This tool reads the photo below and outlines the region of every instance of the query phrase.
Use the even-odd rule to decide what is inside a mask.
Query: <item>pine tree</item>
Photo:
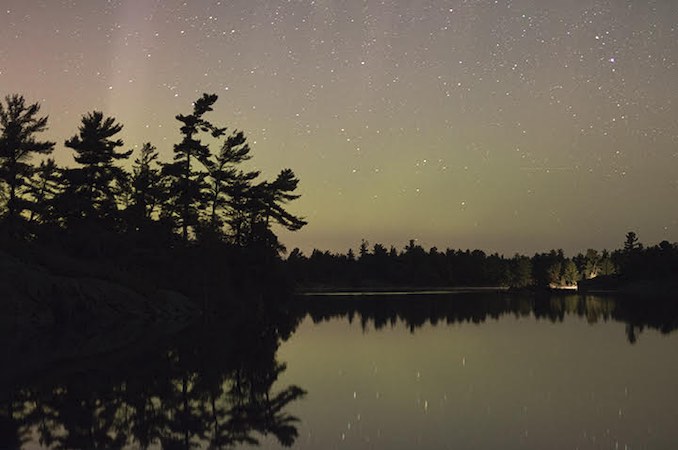
[[[173,162],[165,165],[162,172],[170,179],[170,197],[166,205],[166,214],[175,218],[180,226],[183,240],[188,241],[189,228],[195,229],[199,221],[199,210],[204,207],[205,192],[206,186],[205,182],[206,172],[194,169],[194,161],[205,166],[210,155],[209,147],[199,139],[199,132],[208,133],[215,138],[222,136],[225,132],[225,128],[219,128],[203,118],[206,113],[212,111],[212,107],[218,98],[216,94],[204,95],[193,104],[193,113],[188,115],[177,115],[176,119],[182,124],[180,131],[183,136],[182,141],[174,146],[174,155]]]
[[[639,240],[635,232],[631,231],[626,234],[625,238],[624,247],[624,253],[632,253],[638,250],[642,249],[642,244],[639,243]]]
[[[291,231],[297,231],[308,223],[302,218],[292,215],[283,207],[291,201],[297,199],[300,195],[292,193],[296,190],[299,181],[291,169],[283,169],[273,182],[263,182],[253,186],[249,191],[246,206],[249,219],[250,244],[263,244],[267,247],[279,251],[284,249],[271,229],[272,224],[276,223]]]
[[[265,202],[266,212],[266,222],[268,226],[271,219],[291,231],[297,231],[308,223],[302,218],[292,215],[283,208],[291,201],[299,198],[300,194],[294,194],[298,186],[299,181],[291,169],[283,169],[272,183],[269,183],[266,190]]]
[[[4,183],[7,190],[7,217],[12,227],[27,205],[22,195],[32,173],[33,167],[27,162],[32,156],[52,153],[55,142],[37,140],[35,135],[47,129],[47,116],[39,117],[40,105],[36,103],[27,105],[23,96],[15,94],[5,97],[5,105],[0,101],[0,180]]]
[[[125,180],[127,173],[120,167],[114,164],[118,160],[127,159],[133,151],[118,152],[117,148],[123,146],[123,140],[113,138],[124,128],[111,117],[104,117],[102,112],[95,111],[84,116],[78,134],[65,142],[65,146],[75,151],[74,161],[81,166],[65,170],[66,188],[62,196],[62,206],[68,220],[76,219],[113,221],[118,218],[118,206],[116,196],[116,190]]]
[[[130,183],[131,193],[131,203],[129,209],[130,220],[135,228],[142,227],[144,223],[151,221],[159,205],[163,198],[164,191],[163,180],[160,171],[160,166],[157,160],[159,156],[156,148],[150,143],[145,143],[142,147],[138,158],[134,161]]]
[[[28,184],[27,193],[31,199],[29,223],[37,222],[42,224],[51,223],[55,223],[59,220],[54,207],[54,201],[62,191],[63,185],[62,171],[56,164],[54,158],[50,158],[41,162],[40,166],[34,170],[33,176]]]
[[[208,220],[210,229],[215,233],[220,232],[224,224],[223,213],[237,214],[233,207],[240,202],[231,202],[232,197],[242,198],[239,194],[250,188],[250,182],[258,176],[259,172],[244,172],[237,169],[237,165],[252,158],[250,148],[243,133],[237,131],[226,139],[214,161],[208,160],[207,167],[209,176],[208,199],[208,209],[209,213]]]
[[[230,180],[226,188],[227,198],[227,214],[226,219],[231,231],[231,243],[237,246],[246,246],[250,240],[252,227],[253,208],[257,208],[258,203],[254,200],[255,196],[253,189],[252,181],[258,176],[258,172],[245,172],[239,171],[235,177]]]

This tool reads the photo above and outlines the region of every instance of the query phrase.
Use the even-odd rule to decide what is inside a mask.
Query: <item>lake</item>
[[[13,400],[3,395],[0,433],[5,433],[0,444],[19,443],[25,448],[143,447],[160,448],[213,447],[327,449],[403,449],[486,448],[509,449],[669,449],[678,441],[678,344],[676,302],[585,296],[540,297],[481,294],[303,298],[299,310],[249,322],[233,321],[232,326],[202,326],[151,345],[93,359],[50,365],[50,371],[11,380]]]

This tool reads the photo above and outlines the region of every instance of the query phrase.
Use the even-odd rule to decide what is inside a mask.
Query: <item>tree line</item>
[[[180,136],[170,161],[162,161],[157,147],[148,141],[137,151],[126,149],[120,134],[124,125],[98,110],[83,115],[77,131],[63,143],[64,151],[71,151],[75,163],[61,168],[53,157],[57,142],[40,139],[48,127],[48,117],[40,114],[40,104],[27,102],[22,95],[12,94],[0,101],[0,242],[5,252],[19,246],[23,256],[27,245],[52,258],[65,255],[106,265],[101,271],[113,273],[109,268],[121,269],[127,278],[135,276],[145,282],[162,280],[171,287],[192,295],[197,289],[223,296],[223,287],[270,273],[284,248],[274,232],[275,225],[294,231],[306,225],[305,219],[288,211],[288,205],[296,199],[299,180],[291,169],[282,169],[273,180],[263,180],[259,171],[246,169],[244,163],[253,157],[245,133],[215,124],[209,117],[218,98],[215,94],[204,94],[192,104],[192,112],[176,115]],[[58,260],[55,265],[59,268],[72,263]]]
[[[181,141],[173,146],[173,161],[160,162],[158,148],[146,142],[136,154],[131,150],[122,150],[124,143],[118,136],[124,125],[98,111],[85,114],[76,134],[64,141],[64,146],[73,151],[74,167],[59,167],[51,155],[57,143],[39,139],[39,134],[47,130],[48,117],[40,115],[40,103],[28,104],[22,95],[12,94],[0,102],[0,179],[2,198],[0,210],[5,231],[14,237],[35,238],[55,230],[91,234],[95,232],[136,233],[179,237],[181,241],[220,241],[240,247],[256,246],[279,251],[283,248],[272,230],[273,223],[294,231],[306,225],[304,219],[287,212],[286,205],[300,196],[295,193],[299,181],[291,169],[283,169],[273,181],[259,181],[259,171],[244,170],[240,164],[251,159],[250,147],[242,130],[226,134],[226,128],[217,126],[205,117],[213,108],[218,96],[205,94],[194,102],[192,112],[175,116],[180,125]],[[209,147],[209,139],[220,142],[216,153]],[[130,171],[124,164],[133,158]]]
[[[276,261],[284,249],[273,230],[274,224],[295,232],[307,224],[304,219],[289,212],[286,207],[299,196],[296,192],[299,181],[291,169],[282,169],[274,180],[261,180],[259,171],[245,169],[243,163],[252,159],[251,149],[243,132],[216,125],[208,117],[219,97],[205,93],[193,103],[190,113],[177,115],[181,140],[173,146],[173,160],[162,162],[157,148],[148,141],[137,151],[123,150],[124,142],[118,137],[124,125],[96,110],[83,116],[77,132],[63,143],[72,153],[75,165],[60,168],[51,156],[57,143],[38,138],[47,129],[48,117],[40,114],[40,103],[28,103],[21,94],[12,94],[0,102],[0,238],[5,248],[16,242],[33,242],[80,257],[111,261],[126,270],[162,276],[176,284],[184,283],[184,291],[221,287],[218,279],[229,278],[235,283],[270,272],[262,262]],[[308,257],[295,248],[286,260],[287,277],[305,286],[479,286],[550,287],[573,286],[580,280],[612,275],[655,278],[678,273],[677,245],[665,241],[653,247],[643,248],[634,232],[629,232],[623,248],[610,252],[591,249],[569,258],[560,249],[528,256],[517,254],[511,257],[475,250],[425,249],[412,240],[403,250],[362,241],[357,255],[351,250],[344,254],[315,250]]]
[[[589,249],[572,257],[567,257],[562,249],[535,254],[531,257],[519,254],[509,257],[496,253],[488,254],[480,250],[460,250],[448,249],[441,251],[434,247],[427,250],[413,240],[402,250],[376,243],[371,247],[367,241],[362,240],[357,254],[350,248],[346,254],[315,250],[308,257],[296,248],[287,256],[286,265],[296,282],[307,287],[375,287],[400,286],[404,287],[507,286],[517,288],[556,288],[574,286],[580,281],[605,276],[650,279],[675,277],[678,272],[678,245],[664,241],[657,245],[645,248],[639,241],[635,232],[628,232],[623,248],[612,251]]]

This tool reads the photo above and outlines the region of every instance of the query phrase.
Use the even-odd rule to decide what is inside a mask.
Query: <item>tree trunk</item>
[[[190,172],[190,150],[188,150],[186,154],[186,160],[184,177],[184,195],[183,210],[182,231],[182,235],[184,242],[188,242],[188,226],[189,204],[190,200],[188,194],[189,190]]]

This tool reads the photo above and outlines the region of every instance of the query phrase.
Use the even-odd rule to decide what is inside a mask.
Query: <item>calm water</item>
[[[522,449],[670,449],[678,446],[678,338],[675,306],[619,302],[612,298],[578,297],[537,299],[477,294],[472,296],[360,299],[308,299],[310,312],[284,318],[288,333],[278,324],[250,335],[251,325],[235,334],[187,334],[178,341],[158,342],[160,357],[141,351],[60,369],[52,376],[43,375],[17,386],[10,416],[0,414],[5,443],[10,442],[15,432],[25,448],[113,446],[183,448],[189,445],[246,448],[283,448],[285,443],[300,449],[430,449],[461,448]],[[198,350],[194,344],[205,338]],[[261,342],[251,342],[255,334]]]

